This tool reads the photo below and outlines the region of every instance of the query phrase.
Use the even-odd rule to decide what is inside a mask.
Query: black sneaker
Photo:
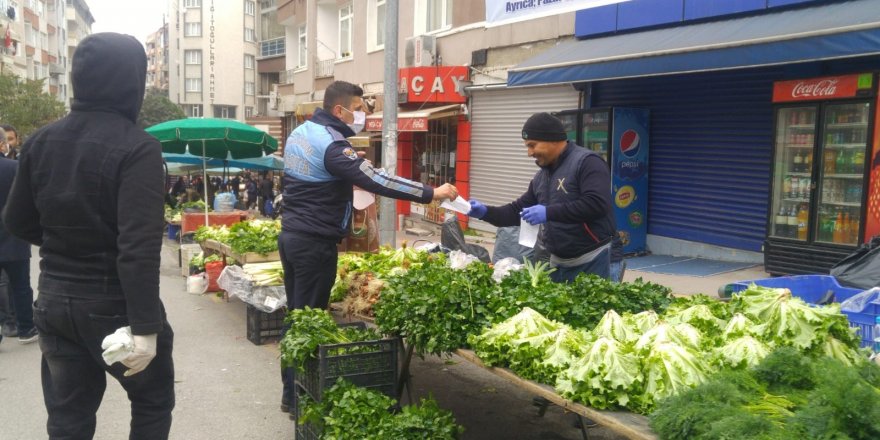
[[[14,322],[7,322],[2,324],[2,336],[9,337],[14,337],[18,336],[16,325]]]
[[[38,340],[39,335],[37,330],[35,327],[24,333],[18,336],[18,340],[20,344],[27,344],[32,343]]]

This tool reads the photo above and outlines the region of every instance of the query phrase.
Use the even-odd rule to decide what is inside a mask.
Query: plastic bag
[[[534,253],[534,249],[519,244],[519,240],[520,226],[513,226],[511,227],[502,227],[497,229],[495,244],[492,256],[492,261],[497,262],[509,258],[513,258],[517,260],[521,263],[532,257]]]
[[[874,236],[871,241],[860,246],[852,253],[837,263],[831,268],[830,273],[837,279],[839,283],[845,286],[863,289],[870,289],[874,287],[880,287],[880,236]]]
[[[188,276],[186,284],[187,288],[187,292],[191,294],[202,294],[206,292],[208,287],[208,282],[206,273],[200,273]]]
[[[851,297],[841,302],[841,311],[857,313],[863,313],[869,304],[880,304],[880,288],[871,288],[873,289],[866,290]]]
[[[448,260],[450,268],[457,270],[463,269],[472,263],[481,261],[480,259],[473,255],[471,255],[459,250],[452,250],[448,255]]]
[[[225,266],[218,279],[218,285],[230,295],[237,297],[244,302],[253,306],[261,311],[270,313],[286,306],[286,294],[284,286],[255,286],[252,279],[244,271],[240,266],[235,265]]]
[[[494,265],[494,269],[492,277],[495,281],[500,283],[509,273],[510,271],[522,269],[523,265],[519,259],[512,257],[508,257],[496,262]]]
[[[207,290],[212,292],[216,292],[221,290],[217,282],[218,279],[224,267],[224,263],[221,261],[216,261],[214,262],[209,262],[205,264],[205,272],[207,276],[208,283]]]
[[[444,221],[441,230],[441,245],[451,250],[459,250],[465,253],[476,257],[481,261],[488,263],[491,261],[490,254],[484,247],[466,243],[464,235],[458,222],[456,216]]]

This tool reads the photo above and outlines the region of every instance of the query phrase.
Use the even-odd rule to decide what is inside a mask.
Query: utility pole
[[[399,0],[386,0],[386,16],[384,50],[385,59],[384,66],[384,86],[383,90],[384,100],[382,127],[383,140],[382,165],[386,172],[392,175],[396,175],[398,128],[397,120],[398,100],[397,82],[398,72],[398,32]],[[395,199],[388,197],[382,197],[379,209],[380,244],[396,248],[396,224],[398,220],[396,213]]]

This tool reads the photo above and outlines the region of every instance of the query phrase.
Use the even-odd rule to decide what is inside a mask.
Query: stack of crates
[[[282,308],[270,313],[262,311],[251,304],[247,304],[246,334],[249,341],[256,345],[261,345],[271,340],[277,339],[281,337],[286,308]]]
[[[300,440],[318,439],[321,433],[318,428],[309,424],[301,424],[297,421],[301,415],[306,395],[310,400],[321,401],[325,390],[333,386],[340,377],[358,386],[381,392],[397,400],[398,365],[397,348],[399,342],[398,338],[386,338],[378,340],[339,344],[320,345],[315,358],[310,358],[305,365],[305,372],[296,372],[294,376],[294,394],[292,403],[295,407],[297,420],[295,439]],[[365,329],[364,322],[339,325],[342,326],[354,326]]]

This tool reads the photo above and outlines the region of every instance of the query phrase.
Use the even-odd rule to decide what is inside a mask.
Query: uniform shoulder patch
[[[343,151],[342,154],[352,160],[354,160],[358,158],[358,156],[354,149],[350,147],[346,147]]]

